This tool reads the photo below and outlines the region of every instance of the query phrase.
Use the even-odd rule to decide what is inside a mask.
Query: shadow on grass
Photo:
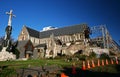
[[[120,73],[120,64],[116,66],[117,71]]]
[[[70,77],[120,77],[120,65],[117,65],[116,68],[118,72],[116,73],[100,72],[95,71],[91,70],[84,70],[84,71],[79,68],[76,68],[76,71],[77,73],[73,75],[72,72],[72,68],[70,67],[64,67],[64,71],[61,72],[63,72]]]

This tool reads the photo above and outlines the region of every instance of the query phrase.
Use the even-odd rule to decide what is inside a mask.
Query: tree
[[[19,58],[19,55],[20,53],[17,48],[18,42],[19,41],[14,42],[11,46],[11,50],[9,51],[16,55],[16,58]]]
[[[1,37],[0,38],[0,52],[2,49],[2,44],[4,40],[4,36],[3,36]]]
[[[4,40],[4,36],[0,37],[0,42],[1,44]]]

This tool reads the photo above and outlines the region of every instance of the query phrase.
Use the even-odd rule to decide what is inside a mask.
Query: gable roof
[[[39,31],[35,30],[25,26],[30,36],[34,37],[39,38]]]
[[[17,47],[19,48],[23,47],[27,44],[28,40],[21,40],[23,41],[18,41],[18,43]]]
[[[35,47],[35,48],[42,47],[46,47],[46,46],[45,42],[44,44],[40,44],[36,46]]]
[[[33,48],[33,45],[31,41],[29,40],[21,40],[23,41],[18,41],[18,43],[17,47],[20,51],[22,49],[20,48],[25,48],[29,42],[30,46],[31,44]]]
[[[39,38],[45,38],[50,37],[51,34],[54,34],[54,36],[58,36],[62,35],[60,36],[64,35],[68,35],[76,33],[80,33],[84,31],[85,26],[88,26],[85,24],[81,24],[79,25],[68,26],[66,27],[60,28],[51,30],[40,32]]]
[[[46,38],[50,37],[51,34],[54,34],[54,36],[59,36],[66,35],[70,35],[71,34],[84,32],[84,28],[88,25],[86,24],[81,24],[77,25],[69,26],[65,27],[56,29],[45,31],[40,32],[35,30],[28,27],[25,28],[27,29],[30,36],[38,38]]]

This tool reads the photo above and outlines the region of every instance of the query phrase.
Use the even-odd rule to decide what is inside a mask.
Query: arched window
[[[49,55],[53,55],[53,51],[52,49],[49,53]]]

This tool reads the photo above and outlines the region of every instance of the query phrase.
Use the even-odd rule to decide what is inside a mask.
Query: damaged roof
[[[54,34],[54,36],[58,36],[67,35],[71,35],[71,34],[84,32],[84,28],[88,25],[86,24],[81,24],[77,25],[69,26],[65,27],[56,29],[45,31],[40,32],[35,30],[28,27],[25,28],[27,29],[30,36],[38,38],[46,38],[50,37],[51,34]]]

